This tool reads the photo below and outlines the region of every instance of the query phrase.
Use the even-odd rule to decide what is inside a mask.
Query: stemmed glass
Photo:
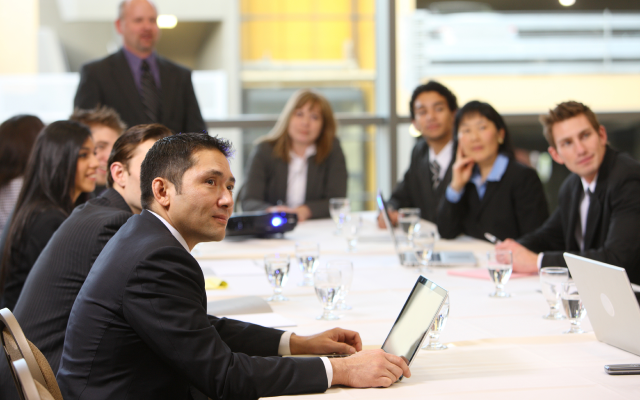
[[[490,297],[505,298],[512,296],[504,291],[504,287],[508,281],[512,273],[512,252],[509,250],[497,250],[499,251],[487,252],[486,257],[486,264],[490,277],[496,288],[495,292],[489,295]]]
[[[342,233],[342,226],[347,216],[350,212],[350,202],[348,198],[331,198],[329,201],[329,206],[330,214],[337,226],[337,230],[333,233],[339,237]]]
[[[313,275],[319,263],[320,250],[320,246],[318,243],[308,242],[299,242],[295,244],[295,255],[298,263],[303,273],[303,280],[297,286],[314,286],[313,281]]]
[[[568,269],[564,267],[549,267],[540,269],[540,280],[542,288],[542,292],[550,307],[550,312],[542,317],[545,319],[558,320],[566,318],[560,313],[561,302],[562,284],[568,282]]]
[[[289,299],[282,295],[282,288],[287,282],[290,264],[290,258],[288,255],[278,254],[269,254],[264,257],[265,270],[270,283],[274,288],[274,295],[268,298],[267,301],[272,302],[288,301]]]
[[[586,311],[582,302],[576,285],[571,280],[562,284],[562,291],[561,296],[562,302],[565,312],[571,323],[571,328],[568,330],[562,332],[566,334],[580,334],[585,332],[580,326],[580,322],[586,315]]]
[[[435,243],[436,239],[436,232],[431,230],[420,230],[413,233],[413,248],[417,259],[426,272],[430,272],[428,267],[432,258]]]
[[[353,279],[353,273],[354,271],[352,262],[344,260],[338,260],[334,261],[330,261],[327,265],[327,267],[336,268],[341,271],[342,277],[342,286],[339,295],[339,299],[338,303],[337,308],[343,310],[349,310],[353,308],[347,304],[346,305],[345,299],[349,292]]]
[[[353,214],[349,214],[345,219],[342,226],[342,230],[345,237],[347,241],[347,249],[349,252],[353,252],[357,251],[358,235],[362,225],[362,219],[360,215]]]
[[[435,319],[428,333],[429,340],[428,344],[424,345],[421,349],[428,350],[443,350],[447,349],[447,346],[439,342],[439,337],[446,324],[448,318],[450,306],[449,299],[448,295],[438,315]]]
[[[398,211],[398,222],[402,230],[407,236],[410,243],[413,243],[413,237],[420,220],[420,208],[400,208]]]
[[[323,314],[315,318],[319,320],[335,320],[341,318],[333,312],[339,299],[339,295],[343,284],[342,274],[339,268],[332,267],[327,265],[316,270],[313,277],[315,290],[318,300],[323,304]]]

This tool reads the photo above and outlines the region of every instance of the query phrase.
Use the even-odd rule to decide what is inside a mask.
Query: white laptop
[[[389,217],[385,201],[380,190],[377,192],[377,202],[379,210],[382,215],[393,242],[401,264],[407,266],[418,266],[420,264],[414,252],[400,249],[394,230]],[[457,251],[449,251],[445,252],[434,252],[430,264],[432,266],[458,265],[459,266],[476,266],[476,260],[473,252]]]
[[[564,252],[564,257],[572,277],[575,282],[595,333],[598,340],[613,346],[640,356],[640,307],[625,270],[621,268]]]

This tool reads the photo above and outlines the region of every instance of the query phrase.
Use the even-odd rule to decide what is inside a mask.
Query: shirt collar
[[[505,155],[500,153],[497,157],[488,176],[487,175],[486,181],[499,182],[503,176],[506,171],[507,167],[509,163],[509,158]],[[474,169],[473,176],[476,180],[481,179],[479,170],[477,166]]]
[[[291,150],[289,155],[293,158],[305,160],[312,156],[316,154],[317,150],[316,144],[312,144],[306,148],[304,156],[301,157]]]
[[[450,140],[441,150],[437,155],[431,146],[429,146],[429,161],[437,161],[438,165],[443,169],[446,170],[452,159],[452,154],[453,140]]]
[[[597,173],[591,183],[589,183],[583,178],[581,178],[582,185],[583,187],[583,191],[586,193],[588,189],[591,193],[595,193],[596,184],[597,182],[598,174]]]
[[[146,210],[150,212],[150,213],[157,217],[168,229],[171,233],[185,249],[187,252],[191,252],[190,251],[189,247],[184,239],[180,233],[170,224],[166,220],[156,213],[148,209]]]
[[[155,52],[153,52],[145,59],[140,58],[128,50],[123,46],[122,48],[126,59],[132,69],[139,70],[141,67],[143,60],[147,60],[150,65],[155,65],[156,61]]]

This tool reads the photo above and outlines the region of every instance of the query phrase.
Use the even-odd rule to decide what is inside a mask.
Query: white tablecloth
[[[514,296],[506,299],[495,299],[487,296],[494,289],[491,281],[448,275],[449,269],[439,268],[422,274],[450,291],[451,309],[449,318],[441,339],[451,348],[437,352],[420,351],[412,366],[412,377],[385,389],[330,388],[323,396],[339,399],[437,398],[456,399],[640,399],[640,376],[608,376],[603,369],[605,364],[640,363],[639,357],[597,341],[587,318],[581,324],[589,333],[581,335],[564,335],[560,333],[569,327],[569,321],[549,321],[541,318],[549,309],[540,291],[537,276],[512,279],[505,288]],[[380,347],[419,275],[417,269],[400,266],[387,231],[375,227],[375,215],[364,212],[364,225],[356,253],[347,253],[346,239],[334,235],[335,226],[331,220],[307,221],[280,239],[226,239],[219,243],[200,244],[193,250],[207,276],[214,274],[228,281],[228,289],[208,291],[209,300],[251,295],[268,297],[272,292],[264,272],[262,258],[266,253],[281,252],[293,254],[295,241],[315,241],[321,243],[321,264],[334,259],[348,259],[354,263],[354,280],[347,301],[354,309],[341,312],[343,316],[339,322],[317,321],[314,316],[321,314],[321,307],[312,288],[296,286],[302,278],[301,270],[292,267],[289,280],[283,291],[289,302],[270,304],[275,312],[296,321],[297,327],[290,329],[299,334],[311,334],[338,326],[360,332],[364,345]],[[488,243],[466,238],[460,238],[453,241],[439,241],[435,250],[473,250],[479,256],[493,247]]]

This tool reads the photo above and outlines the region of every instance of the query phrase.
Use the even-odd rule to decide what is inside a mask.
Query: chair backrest
[[[55,400],[54,398],[45,387],[33,379],[25,359],[20,359],[13,362],[12,365],[20,384],[21,394],[25,400]]]
[[[29,344],[15,317],[9,309],[5,308],[0,311],[0,328],[2,328],[2,342],[9,365],[14,361],[20,359],[24,359],[34,380],[38,381],[41,385],[46,386],[46,382]]]
[[[46,384],[44,385],[52,399],[57,400],[63,400],[61,392],[53,371],[47,359],[42,353],[32,342],[28,341],[30,347],[40,370],[43,375]]]

